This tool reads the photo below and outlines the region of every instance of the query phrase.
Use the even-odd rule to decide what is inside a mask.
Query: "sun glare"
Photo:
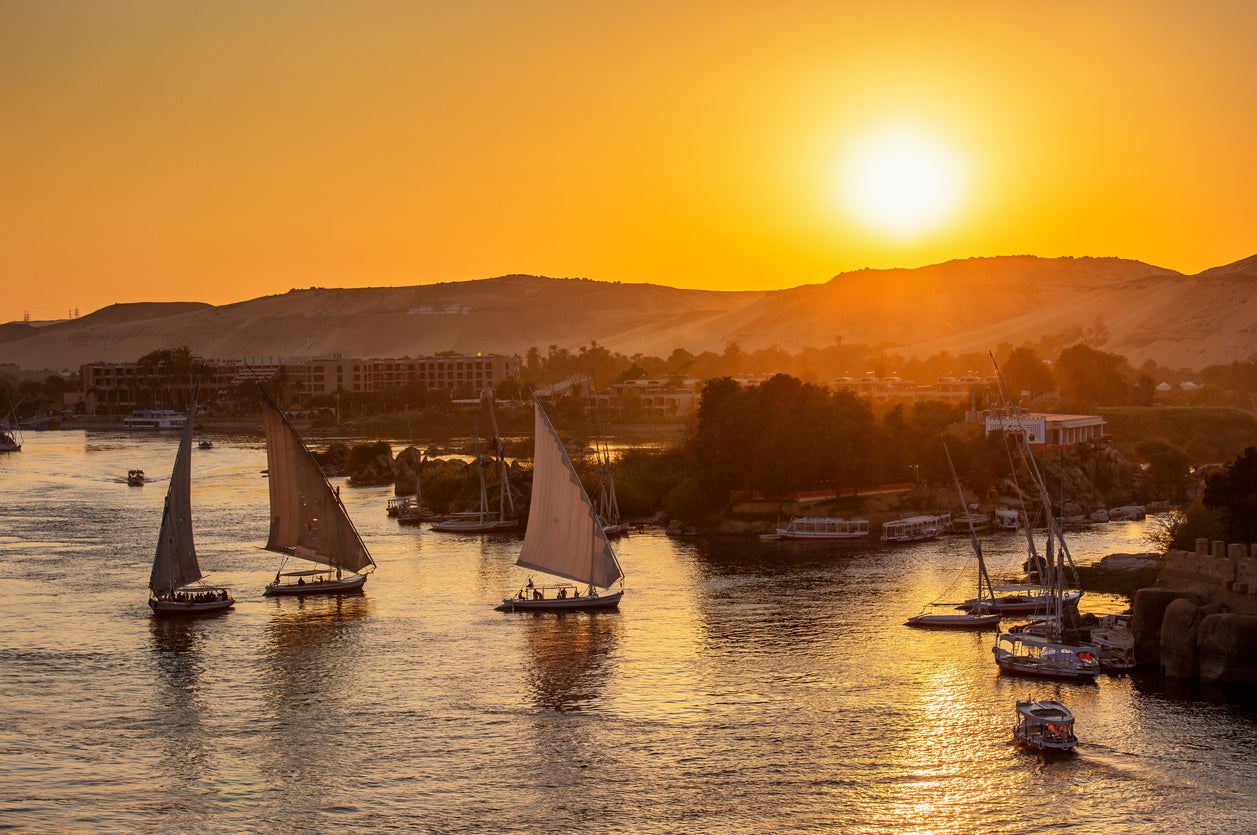
[[[960,203],[964,180],[961,163],[941,142],[913,132],[894,130],[867,136],[850,150],[844,162],[841,189],[845,209],[863,225],[875,231],[902,238],[916,237],[945,223],[953,217]]]

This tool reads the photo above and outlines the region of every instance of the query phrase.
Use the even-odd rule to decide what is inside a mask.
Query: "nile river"
[[[147,832],[427,831],[760,832],[1257,832],[1257,715],[1250,707],[1185,698],[1150,680],[1102,676],[1095,685],[1055,685],[999,676],[991,658],[993,635],[919,631],[901,625],[928,602],[971,595],[972,556],[963,538],[896,548],[670,539],[656,531],[633,534],[616,545],[628,579],[620,612],[592,615],[502,615],[491,607],[527,577],[512,565],[519,539],[463,537],[398,526],[384,511],[390,488],[342,488],[342,497],[379,566],[362,595],[337,599],[263,598],[279,557],[260,549],[267,532],[265,453],[260,439],[217,437],[212,450],[193,450],[194,514],[201,565],[238,597],[234,611],[190,623],[158,622],[149,615],[146,588],[176,436],[52,431],[26,434],[24,451],[0,458],[0,829]],[[1075,711],[1080,746],[1075,756],[1046,762],[1011,745],[1014,700],[1030,695],[1058,697]],[[1098,526],[1068,538],[1075,558],[1085,564],[1113,551],[1145,551],[1142,523]],[[1008,534],[986,538],[987,558],[998,578],[1014,574],[1025,545]],[[1087,594],[1083,611],[1120,611],[1122,600]],[[145,468],[152,483],[130,488],[122,480],[129,467]]]

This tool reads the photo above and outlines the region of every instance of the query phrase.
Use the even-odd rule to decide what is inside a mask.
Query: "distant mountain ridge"
[[[1192,276],[1126,259],[1006,256],[958,260],[915,269],[861,270],[840,274],[827,283],[774,291],[713,291],[519,275],[427,285],[352,289],[310,288],[219,306],[195,302],[117,304],[79,318],[35,327],[22,323],[0,324],[0,361],[29,369],[72,369],[91,361],[131,361],[153,350],[186,345],[203,357],[267,357],[339,354],[358,357],[420,356],[441,352],[519,354],[553,345],[573,350],[593,342],[620,353],[666,356],[674,349],[722,351],[732,341],[745,350],[775,347],[791,352],[843,342],[864,343],[922,357],[941,352],[986,352],[1002,342],[1017,344],[1101,323],[1107,337],[1099,347],[1128,357],[1136,366],[1148,359],[1173,367],[1199,368],[1205,365],[1257,358],[1257,255]]]

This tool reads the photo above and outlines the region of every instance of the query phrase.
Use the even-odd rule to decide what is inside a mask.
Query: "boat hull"
[[[516,597],[504,599],[501,604],[495,607],[496,611],[511,612],[555,612],[578,611],[597,611],[617,608],[623,593],[623,591],[592,597],[547,598],[541,599],[525,599]]]
[[[518,523],[512,519],[504,521],[478,522],[462,522],[458,521],[446,522],[438,522],[431,525],[430,530],[438,532],[449,533],[477,534],[486,533],[505,532],[517,529]]]
[[[264,592],[264,596],[304,596],[353,593],[361,591],[367,579],[367,574],[356,574],[336,580],[330,580],[305,583],[272,583],[267,586]]]
[[[1095,666],[1080,666],[1068,664],[1043,663],[1039,659],[1022,656],[1011,656],[997,651],[995,657],[996,664],[1003,674],[1062,681],[1094,681],[1099,672],[1098,662]]]
[[[150,598],[148,602],[155,616],[162,617],[190,617],[217,614],[227,611],[234,605],[235,600],[229,597],[225,600],[218,600],[202,602],[158,600]]]
[[[976,630],[997,628],[1001,619],[1001,615],[997,613],[991,614],[973,615],[963,614],[955,615],[951,614],[919,615],[909,619],[905,625],[921,628],[954,629],[971,629]]]

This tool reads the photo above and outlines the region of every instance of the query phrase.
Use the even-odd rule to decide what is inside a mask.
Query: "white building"
[[[1092,415],[1054,415],[1042,413],[1024,413],[1009,415],[987,413],[985,420],[985,430],[987,435],[996,430],[1024,433],[1029,444],[1036,446],[1061,446],[1101,439],[1104,434],[1105,421],[1101,417]]]

